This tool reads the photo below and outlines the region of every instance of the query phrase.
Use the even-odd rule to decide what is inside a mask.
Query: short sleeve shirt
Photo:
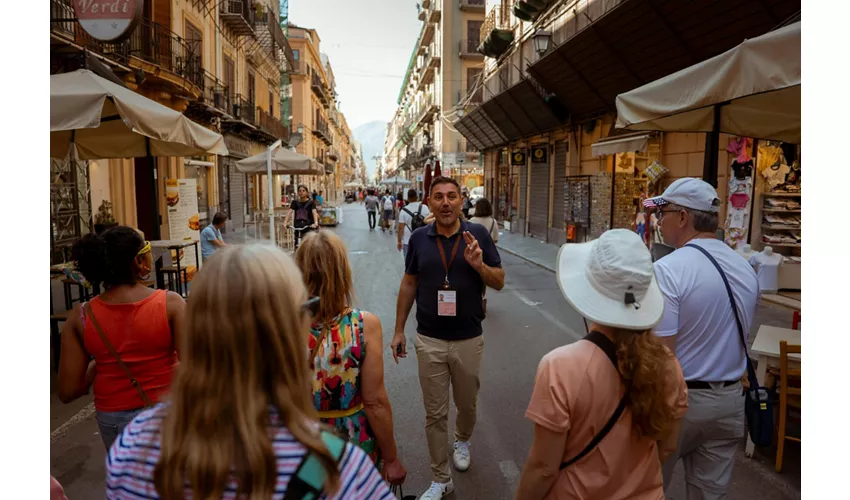
[[[202,230],[200,239],[201,241],[201,249],[203,258],[206,259],[212,256],[216,252],[217,248],[211,241],[217,240],[222,241],[221,232],[212,225],[209,225]]]
[[[316,207],[314,200],[309,200],[306,202],[302,202],[297,200],[293,200],[290,205],[291,210],[295,211],[294,217],[298,216],[297,212],[299,208],[303,208],[307,213],[307,220],[306,225],[311,225],[315,223],[313,212]],[[303,221],[298,221],[297,219],[294,221],[297,228],[299,224],[304,224]]]
[[[450,239],[438,234],[434,223],[419,228],[411,234],[405,264],[405,273],[417,276],[416,305],[417,332],[423,335],[444,340],[462,340],[476,337],[482,334],[481,323],[485,317],[482,300],[485,285],[479,273],[467,263],[463,255],[466,245],[462,233],[467,230],[474,236],[483,252],[483,263],[491,267],[501,267],[500,256],[487,228],[480,225],[462,220],[459,229]],[[459,239],[456,256],[449,266],[449,280],[451,288],[457,292],[457,315],[452,317],[437,315],[437,300],[438,290],[442,290],[446,273],[437,244],[438,237],[442,242],[447,262],[451,259],[452,247],[456,239]]]
[[[413,218],[410,214],[406,213],[409,212],[415,215],[421,205],[421,216],[426,219],[429,214],[430,216],[430,211],[428,207],[420,202],[412,202],[400,210],[399,217],[399,224],[404,225],[403,234],[403,239],[402,241],[404,245],[408,245],[411,234],[411,226]]]
[[[625,389],[620,376],[606,354],[590,341],[579,341],[556,349],[543,357],[538,368],[533,392],[526,414],[527,418],[550,431],[567,434],[566,446],[561,461],[568,461],[580,453],[612,416],[623,395]],[[661,466],[657,457],[656,437],[639,437],[633,432],[631,411],[628,406],[606,437],[585,457],[561,471],[546,498],[551,499],[625,498],[644,500],[664,499]],[[675,408],[674,418],[681,419],[688,409],[687,388],[678,363],[671,353],[669,369],[677,382],[676,390],[667,395]]]

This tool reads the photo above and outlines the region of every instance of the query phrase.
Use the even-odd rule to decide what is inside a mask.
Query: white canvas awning
[[[103,78],[88,70],[82,70],[50,76],[50,158],[66,158],[73,143],[76,147],[76,157],[80,160],[153,156],[187,156],[207,154],[227,155],[228,151],[221,135],[190,120],[181,113]]]
[[[323,167],[316,160],[284,148],[277,148],[272,154],[272,174],[297,175],[325,175]],[[268,155],[266,151],[238,161],[237,160],[236,165],[237,170],[243,173],[268,174]]]
[[[632,130],[644,130],[690,132],[712,132],[716,130],[723,133],[799,144],[801,139],[801,23],[797,22],[744,42],[740,45],[722,54],[616,97],[617,119],[616,127]]]
[[[613,154],[629,152],[642,152],[646,150],[647,144],[651,135],[647,133],[640,133],[636,134],[629,134],[605,138],[593,143],[591,147],[593,156],[613,155]]]

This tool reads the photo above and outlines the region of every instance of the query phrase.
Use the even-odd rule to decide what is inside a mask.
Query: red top
[[[151,401],[157,402],[170,386],[177,358],[166,310],[167,290],[158,290],[140,302],[121,304],[109,304],[96,297],[90,303],[103,332]],[[131,410],[143,407],[144,403],[138,392],[98,334],[91,321],[84,321],[84,343],[86,351],[96,358],[97,369],[93,384],[94,402],[97,410],[108,412]]]

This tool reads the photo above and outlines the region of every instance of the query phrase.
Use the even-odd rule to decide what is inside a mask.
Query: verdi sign
[[[117,42],[128,38],[142,17],[143,0],[74,0],[74,9],[81,27],[95,39],[106,42]]]

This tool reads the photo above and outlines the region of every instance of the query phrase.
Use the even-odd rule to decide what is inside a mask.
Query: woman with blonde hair
[[[680,422],[687,409],[687,390],[680,366],[673,355],[650,331],[662,319],[664,301],[656,281],[650,254],[637,234],[624,228],[606,231],[599,239],[589,243],[563,245],[558,255],[557,279],[563,294],[572,307],[590,322],[590,333],[581,341],[558,348],[545,355],[538,367],[534,390],[525,416],[535,423],[533,443],[520,480],[516,498],[524,500],[554,499],[660,499],[664,498],[661,464],[676,449]]]
[[[320,302],[309,333],[310,364],[313,369],[312,387],[314,404],[322,421],[351,442],[359,445],[383,471],[385,478],[392,484],[402,484],[407,473],[398,456],[393,431],[392,409],[384,385],[382,342],[382,327],[379,319],[373,314],[353,308],[353,279],[345,245],[333,232],[321,231],[306,237],[296,253],[296,261],[303,274],[307,289],[311,296],[319,297]]]
[[[309,329],[309,313],[317,301],[309,299],[296,265],[279,249],[270,245],[226,246],[206,265],[195,280],[182,338],[181,359],[168,401],[140,414],[129,424],[110,449],[107,461],[107,498],[285,499],[305,497],[343,499],[392,499],[392,495],[369,459],[359,448],[319,429],[309,392],[311,374],[305,354],[307,347],[304,333]]]

